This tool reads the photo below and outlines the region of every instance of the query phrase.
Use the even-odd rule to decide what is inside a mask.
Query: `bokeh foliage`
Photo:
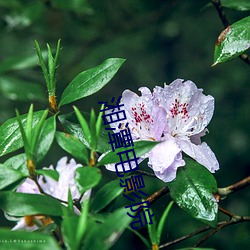
[[[0,44],[0,119],[1,123],[14,116],[14,110],[17,106],[21,113],[27,112],[31,99],[35,104],[36,110],[44,109],[42,101],[46,98],[45,87],[42,73],[38,65],[34,49],[34,40],[38,40],[40,44],[48,43],[56,47],[57,39],[61,39],[63,49],[60,53],[57,84],[59,98],[63,91],[76,75],[82,71],[98,65],[109,57],[126,58],[126,62],[110,84],[95,95],[78,102],[76,106],[87,112],[92,107],[99,111],[98,101],[111,99],[115,95],[120,95],[124,89],[131,89],[135,91],[142,86],[146,86],[152,89],[156,85],[161,85],[165,82],[169,83],[178,77],[192,80],[200,87],[204,88],[204,93],[214,95],[216,102],[216,107],[214,117],[208,128],[210,132],[206,139],[218,158],[221,169],[215,176],[220,187],[228,185],[249,175],[249,164],[250,137],[249,126],[250,122],[249,109],[250,102],[249,97],[250,88],[249,83],[249,66],[237,59],[212,68],[214,46],[218,36],[223,29],[216,12],[212,7],[205,7],[209,1],[193,1],[169,0],[165,1],[121,0],[114,1],[82,0],[59,0],[35,0],[31,1],[21,0],[0,0],[0,27],[1,31]],[[212,238],[206,246],[212,246],[219,249],[243,249],[248,246],[249,224],[242,224],[225,230]],[[191,231],[202,224],[196,223],[176,207],[171,211],[167,226],[172,231],[166,231],[162,238],[162,242],[173,239]],[[221,203],[232,212],[243,215],[249,213],[249,193],[240,192]],[[114,249],[140,248],[142,245],[136,237],[126,232]],[[41,167],[55,162],[66,153],[54,146],[53,153],[49,152],[48,157],[41,163]],[[233,23],[250,14],[248,10],[242,12],[226,9],[231,22]],[[145,181],[149,193],[154,192],[163,185],[148,177]],[[161,213],[169,202],[168,198],[163,198],[156,203]],[[106,173],[111,178],[115,178],[114,174]],[[74,111],[68,105],[67,111]],[[182,225],[175,229],[174,225]],[[29,88],[31,92],[24,92]]]

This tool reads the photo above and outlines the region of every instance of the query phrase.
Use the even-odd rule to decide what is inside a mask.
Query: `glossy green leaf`
[[[221,0],[221,3],[223,7],[225,7],[233,9],[240,11],[246,11],[250,10],[250,1],[248,0]]]
[[[41,214],[53,216],[62,216],[63,214],[63,210],[67,208],[66,207],[56,200],[48,196],[36,194],[32,194],[12,192],[1,192],[0,195],[0,208],[5,212],[12,216],[16,216],[35,215]]]
[[[83,248],[84,250],[95,249],[100,249],[104,250],[108,249],[115,243],[132,220],[133,219],[126,214],[126,210],[124,208],[120,208],[111,214],[109,216],[105,221],[103,224],[93,227],[91,229],[89,233],[86,238],[86,242]]]
[[[2,164],[0,164],[0,190],[1,190],[10,185],[14,183],[19,180],[21,181],[21,180],[25,178],[25,175],[22,173],[21,172]]]
[[[71,114],[59,116],[59,119],[65,129],[71,134],[77,138],[88,148],[90,148],[90,146],[84,135],[80,126],[78,123],[77,119],[75,117],[74,113],[71,113]],[[107,131],[106,131],[103,126],[100,131],[99,137],[97,143],[97,147],[96,151],[102,153],[106,152],[109,150],[111,150],[111,147],[109,143],[109,139]],[[87,115],[88,114],[84,113],[84,116],[87,117]]]
[[[228,27],[223,31],[222,32],[219,36],[215,46],[214,57],[214,62],[213,66],[219,63],[225,62],[231,59],[236,57],[241,54],[245,51],[250,47],[250,16],[244,18]]]
[[[117,153],[122,152],[126,150],[134,149],[134,150],[136,157],[139,157],[144,155],[148,152],[155,146],[159,143],[158,142],[152,141],[136,141],[135,143],[134,141],[134,146],[125,148],[119,148],[114,151],[116,152],[111,151],[106,154],[100,161],[97,165],[100,166],[107,164],[115,163],[120,162],[120,159]],[[132,158],[133,157],[129,158],[132,159]],[[131,154],[132,156],[132,151]],[[130,152],[129,155],[130,157]]]
[[[25,153],[21,153],[23,154],[16,155],[12,157],[11,157],[4,162],[4,165],[9,167],[10,168],[17,170],[27,176],[29,175],[29,172],[27,168],[26,161],[27,160],[26,157]]]
[[[58,181],[59,177],[59,173],[55,170],[49,169],[38,169],[37,171],[36,169],[36,174],[42,175],[48,177],[49,177],[54,180],[57,181]]]
[[[218,205],[213,195],[215,193],[218,191],[217,185],[216,181],[214,177],[205,167],[194,161],[189,159],[185,159],[186,163],[186,167],[179,168],[176,179],[168,184],[169,186],[171,196],[178,205],[182,209],[198,220],[199,220],[212,227],[216,227],[217,223]]]
[[[82,98],[86,97],[95,93],[105,86],[114,76],[125,60],[120,58],[112,58],[106,60],[98,66],[82,72],[75,77],[69,84],[64,91],[61,98],[59,106],[61,106],[75,101]]]
[[[95,187],[100,181],[102,177],[102,174],[99,168],[93,167],[81,167],[76,169],[75,178],[78,189],[81,194],[82,194],[89,189]]]
[[[83,164],[88,164],[88,153],[86,147],[82,142],[72,135],[62,132],[56,132],[56,139],[61,148],[72,155],[72,156]]]
[[[0,156],[2,156],[6,154],[14,151],[22,147],[23,143],[21,135],[19,128],[19,125],[16,117],[8,120],[0,126]],[[42,115],[44,111],[37,111],[39,112],[34,112],[33,123],[33,127],[37,124]],[[23,125],[26,123],[27,114],[20,116]]]
[[[11,231],[6,229],[0,228],[0,233],[1,237],[0,241],[0,249],[3,250],[9,249],[12,250],[21,250],[19,249],[25,250],[29,250],[33,249],[40,250],[59,250],[61,249],[58,245],[54,239],[54,238],[47,234],[37,233],[38,232],[17,231]]]
[[[122,187],[120,187],[120,180],[118,179],[116,180],[114,180],[106,184],[101,188],[98,190],[92,201],[90,205],[91,209],[96,213],[100,211],[109,204],[123,192],[124,188]]]
[[[42,87],[38,84],[28,82],[12,77],[1,76],[0,79],[0,93],[7,98],[11,100],[28,102],[29,101],[46,101],[45,93]]]
[[[50,148],[53,142],[55,136],[56,126],[56,117],[54,116],[46,120],[45,121],[43,125],[41,133],[39,139],[37,153],[37,160],[38,162],[42,160],[46,155]]]

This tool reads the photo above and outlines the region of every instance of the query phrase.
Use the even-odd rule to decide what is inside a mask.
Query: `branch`
[[[193,246],[196,247],[198,246],[214,234],[224,228],[230,225],[234,224],[238,224],[238,223],[250,221],[250,217],[246,216],[245,217],[234,215],[229,221],[225,221],[218,223],[218,227],[210,232],[205,236],[198,242]],[[174,240],[167,243],[163,244],[159,246],[159,249],[162,248],[168,247],[172,245],[176,244],[194,236],[207,231],[213,229],[212,227],[208,226],[207,226],[189,234]]]
[[[169,192],[169,188],[166,186],[162,188],[154,193],[145,200],[150,202],[150,204],[151,204],[156,201],[156,200],[160,198],[166,194],[170,193]]]
[[[247,177],[240,181],[227,187],[223,188],[219,188],[218,191],[219,195],[223,198],[225,198],[230,194],[234,192],[238,191],[250,185],[250,176]]]
[[[221,20],[225,29],[226,28],[231,25],[230,24],[230,23],[226,15],[225,14],[225,13],[221,4],[220,0],[211,0],[211,2],[215,7]],[[239,57],[245,62],[249,65],[250,65],[250,60],[247,54],[241,54]]]
[[[245,222],[250,221],[250,217],[248,216],[239,216],[235,215],[231,220],[222,222],[220,224],[217,228],[213,230],[206,235],[193,246],[193,247],[197,247],[198,246],[208,239],[210,237],[219,231],[226,227],[230,225],[237,224],[243,222]]]
[[[157,178],[155,174],[140,170],[136,170],[135,172],[142,174],[146,176]]]

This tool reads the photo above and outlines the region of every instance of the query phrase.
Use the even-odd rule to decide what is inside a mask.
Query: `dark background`
[[[37,39],[41,47],[46,50],[46,42],[54,49],[58,39],[62,39],[62,48],[59,58],[59,67],[57,73],[57,95],[59,100],[63,90],[67,85],[78,73],[99,64],[107,58],[116,57],[126,58],[126,62],[112,81],[102,91],[75,104],[82,110],[89,111],[92,106],[98,112],[99,106],[97,102],[104,99],[109,100],[114,96],[119,96],[126,89],[137,91],[140,86],[147,86],[152,90],[154,86],[172,82],[176,78],[189,79],[196,83],[199,88],[203,88],[205,94],[209,94],[215,97],[216,103],[214,116],[208,128],[210,133],[204,138],[216,154],[220,164],[220,169],[215,175],[219,187],[224,187],[240,180],[249,175],[250,167],[249,154],[250,150],[249,145],[250,134],[249,130],[250,118],[249,106],[250,102],[249,66],[238,58],[212,68],[214,44],[223,27],[215,9],[211,6],[204,8],[209,1],[186,1],[176,0],[172,1],[148,0],[108,0],[104,1],[92,0],[74,0],[70,1],[62,0],[46,1],[36,0],[30,1],[12,0],[8,1],[0,0],[0,62],[17,57],[25,58],[35,53],[33,40]],[[207,241],[203,246],[229,250],[249,248],[249,235],[250,231],[249,222],[237,225],[232,226],[220,232]],[[192,219],[175,205],[167,221],[164,233],[162,237],[162,243],[166,242],[205,226]],[[221,206],[236,214],[243,215],[249,215],[250,209],[249,201],[250,195],[247,189],[231,195],[227,200],[221,202]],[[21,114],[27,112],[30,102],[14,100],[0,91],[0,124],[15,115],[15,108],[19,109]],[[29,69],[7,71],[4,75],[43,86],[45,94],[46,90],[40,67],[27,68]],[[130,232],[126,232],[112,249],[144,249],[139,239]],[[55,143],[41,167],[56,163],[61,156],[66,154],[57,147]],[[152,206],[156,214],[157,220],[169,201],[169,197],[163,197]],[[164,185],[161,181],[145,178],[147,190],[152,193]],[[250,12],[239,12],[226,9],[226,13],[232,23],[248,15]],[[188,242],[169,249],[174,249],[183,246],[190,246],[200,238],[195,238]],[[46,107],[44,102],[34,101],[36,111]],[[62,113],[72,111],[72,107],[69,105],[62,109]],[[6,226],[6,220],[1,216],[1,224]],[[108,174],[112,178],[116,177],[112,174]],[[227,219],[223,215],[219,219]]]

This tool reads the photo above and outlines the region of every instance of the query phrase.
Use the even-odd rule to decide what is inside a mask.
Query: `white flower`
[[[55,180],[46,176],[39,176],[38,183],[45,193],[50,195],[56,198],[67,202],[68,198],[68,190],[70,190],[73,199],[77,199],[81,196],[77,188],[76,183],[74,179],[75,172],[78,167],[81,167],[81,165],[76,163],[74,159],[71,159],[67,164],[67,157],[64,157],[59,160],[55,169],[52,165],[48,168],[43,168],[46,169],[56,170],[59,174],[59,178],[57,182]],[[29,231],[33,231],[39,228],[36,224],[45,225],[52,222],[49,217],[41,216],[26,216],[21,218],[17,224],[12,230],[20,230],[20,229]],[[35,182],[28,178],[17,188],[17,192],[37,194],[41,194]],[[80,202],[82,202],[90,197],[91,190],[87,190],[84,194]],[[34,219],[37,222],[34,225]],[[80,213],[76,210],[75,211],[76,213]]]
[[[214,98],[209,95],[207,96],[202,93],[203,89],[197,89],[196,85],[190,81],[185,81],[178,79],[169,85],[165,85],[163,88],[156,86],[152,93],[145,87],[139,89],[143,95],[139,96],[129,90],[125,90],[122,95],[121,104],[124,104],[124,108],[131,133],[134,140],[146,140],[163,141],[156,146],[147,154],[140,158],[149,158],[148,164],[154,171],[157,177],[166,182],[174,180],[176,176],[177,168],[185,165],[185,161],[182,158],[182,151],[207,168],[212,173],[219,169],[219,164],[213,152],[205,142],[201,142],[201,136],[205,135],[206,128],[212,117],[214,109]],[[115,171],[115,164],[109,164],[105,167],[111,171]],[[118,127],[118,122],[111,125],[114,129]]]

